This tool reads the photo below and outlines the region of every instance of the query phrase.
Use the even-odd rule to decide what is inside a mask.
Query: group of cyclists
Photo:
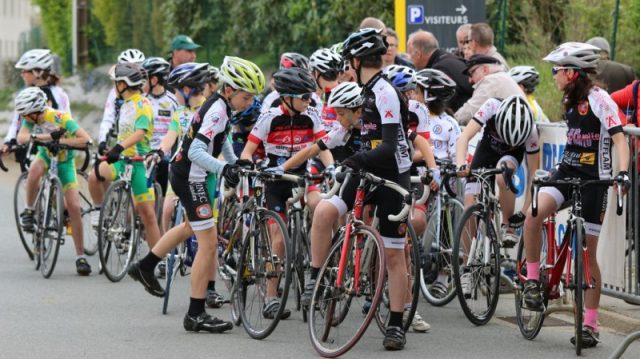
[[[231,189],[240,183],[240,169],[262,162],[267,173],[327,173],[335,181],[337,167],[356,173],[342,183],[340,193],[322,200],[319,187],[311,186],[305,204],[311,210],[310,265],[300,303],[310,305],[319,272],[329,255],[333,234],[344,215],[353,208],[360,173],[367,172],[411,190],[410,175],[428,173],[432,192],[439,191],[442,178],[436,159],[456,164],[458,177],[468,178],[470,171],[504,165],[515,170],[526,160],[532,174],[539,165],[540,144],[536,124],[549,121],[532,95],[540,80],[535,67],[517,66],[508,72],[525,93],[487,100],[462,131],[447,104],[455,93],[456,83],[442,71],[382,64],[388,45],[383,31],[366,27],[349,35],[342,43],[315,51],[309,58],[293,51],[284,53],[269,85],[259,66],[245,59],[226,55],[219,68],[206,63],[187,62],[174,67],[161,57],[146,57],[136,48],[123,51],[109,73],[114,86],[108,96],[98,138],[99,170],[89,175],[89,190],[96,210],[101,208],[107,188],[125,168],[125,158],[140,156],[147,160],[133,163],[131,180],[136,212],[144,224],[144,238],[151,250],[139,261],[131,264],[127,273],[151,294],[160,297],[166,294],[155,273],[171,250],[194,234],[199,246],[192,265],[190,303],[182,324],[185,330],[218,333],[232,329],[233,324],[207,313],[204,307],[221,308],[225,299],[216,289],[218,238],[213,209],[221,180]],[[560,45],[543,59],[553,65],[553,79],[563,95],[564,118],[569,130],[564,155],[551,178],[613,179],[626,191],[629,187],[629,151],[616,103],[590,80],[598,61],[598,48],[582,43],[571,42]],[[53,56],[48,50],[38,49],[26,52],[17,63],[26,87],[15,97],[15,115],[2,151],[6,152],[12,144],[29,142],[33,133],[38,141],[54,141],[80,148],[90,145],[91,138],[71,116],[68,97],[56,83],[52,72]],[[389,217],[401,211],[404,201],[399,193],[382,186],[375,189],[365,204],[376,206],[377,228],[384,243],[390,313],[382,346],[388,350],[403,350],[406,340],[403,325],[411,303],[407,300],[410,284],[406,252],[407,226],[412,225],[419,237],[426,230],[429,207],[416,205],[410,218],[397,222]],[[500,195],[504,240],[525,241],[528,279],[524,285],[524,302],[531,310],[541,310],[543,304],[539,274],[542,221],[568,201],[567,187],[543,187],[538,198],[538,216],[531,216],[529,195],[521,212],[515,209],[515,194],[508,189],[508,179],[498,175],[495,181]],[[599,342],[598,311],[601,283],[595,254],[607,199],[607,187],[597,187],[583,197],[587,245],[595,286],[586,290],[583,347],[593,347]],[[76,266],[79,275],[89,275],[92,271],[83,252],[83,236],[73,150],[55,153],[77,255]],[[26,209],[20,216],[24,232],[33,231],[35,193],[53,154],[40,148],[28,170]],[[266,207],[285,217],[295,183],[274,180],[265,184]],[[268,281],[262,316],[286,319],[292,312],[281,309],[277,280]],[[145,166],[157,162],[157,179],[165,195],[163,219],[156,218],[154,190],[147,179]],[[464,206],[474,205],[480,186],[470,178],[464,185]],[[435,294],[445,295],[453,274],[439,272],[432,286]],[[171,214],[176,199],[181,202],[187,218],[182,224],[172,227]],[[409,327],[418,332],[428,332],[431,326],[416,312]],[[274,254],[283,257],[284,239],[276,235],[271,238]],[[461,273],[462,293],[472,293],[469,273]],[[469,143],[477,134],[480,138],[472,160],[468,153]],[[617,151],[619,172],[613,177],[612,151]],[[100,210],[93,212],[92,224],[97,227]],[[514,233],[517,227],[524,227],[522,239]],[[475,64],[466,70],[471,74],[479,65]]]

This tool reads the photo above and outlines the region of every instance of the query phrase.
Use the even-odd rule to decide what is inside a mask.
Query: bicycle
[[[565,294],[566,289],[573,291],[575,321],[574,325],[577,355],[581,354],[582,340],[584,297],[584,290],[595,287],[589,269],[589,259],[585,241],[584,220],[582,216],[582,201],[580,192],[582,188],[595,185],[611,186],[616,182],[612,179],[604,180],[586,180],[578,178],[570,178],[558,180],[549,180],[547,171],[538,170],[533,182],[532,215],[536,217],[538,213],[537,200],[539,188],[543,186],[568,185],[571,190],[571,196],[569,216],[565,232],[560,244],[556,241],[555,228],[555,214],[546,219],[543,226],[543,241],[541,249],[540,270],[540,280],[543,298],[543,311],[528,309],[523,300],[523,286],[527,279],[526,266],[526,260],[524,256],[524,241],[520,241],[517,258],[515,299],[516,315],[518,326],[524,338],[531,340],[535,338],[541,329],[545,316],[545,310],[550,300],[558,299]],[[622,215],[622,196],[618,187],[617,198],[617,215]]]
[[[424,297],[432,306],[444,306],[453,300],[456,295],[455,282],[453,278],[453,267],[452,263],[454,235],[454,227],[464,211],[464,205],[456,198],[457,194],[451,187],[451,179],[455,179],[455,166],[451,162],[438,161],[441,169],[442,181],[440,188],[431,198],[428,208],[427,219],[427,227],[422,237],[422,248],[425,252],[421,253],[422,263],[420,277],[420,288]],[[447,276],[446,282],[438,282],[437,277],[441,275]],[[441,283],[441,291],[436,283]]]
[[[141,162],[146,159],[142,156],[131,157],[121,156],[120,160],[124,162],[124,171],[120,174],[118,179],[110,185],[105,194],[103,204],[101,208],[98,229],[98,248],[101,270],[110,281],[117,282],[124,277],[138,249],[144,228],[141,220],[134,208],[131,181],[134,162]],[[105,161],[107,156],[95,156],[94,171],[98,180],[104,181],[98,170],[100,162]],[[152,163],[151,167],[147,170],[148,174],[156,163]]]
[[[337,240],[332,246],[327,259],[320,269],[309,308],[309,330],[312,343],[316,351],[323,357],[336,357],[344,354],[354,346],[365,332],[374,316],[381,299],[385,281],[385,269],[384,244],[377,230],[365,224],[363,220],[363,210],[366,193],[382,186],[395,190],[403,196],[403,208],[398,215],[389,215],[390,221],[400,221],[407,216],[411,208],[412,196],[398,184],[361,171],[359,179],[353,210],[347,214],[346,223],[336,235]],[[330,193],[336,193],[341,182],[351,175],[351,170],[337,174],[336,182]],[[371,309],[363,317],[361,312],[364,302],[359,300],[371,297]],[[347,338],[341,338],[342,329],[348,326],[345,330]],[[350,310],[351,305],[359,310]]]
[[[513,171],[503,163],[500,168],[471,170],[470,176],[475,178],[481,187],[480,192],[477,196],[477,202],[464,211],[455,231],[452,262],[456,292],[461,306],[466,317],[475,325],[484,325],[491,319],[496,309],[499,296],[499,288],[502,275],[501,266],[500,244],[502,240],[501,225],[501,211],[492,180],[497,174],[502,174],[510,190],[515,193],[515,188],[511,179]],[[461,282],[462,274],[470,276],[470,293],[465,296]]]
[[[243,236],[241,250],[237,265],[236,290],[234,301],[238,309],[243,327],[250,337],[257,339],[263,339],[270,335],[277,325],[286,307],[287,298],[291,281],[291,257],[290,241],[287,229],[279,214],[263,207],[264,183],[268,181],[286,180],[291,181],[295,180],[292,175],[285,174],[281,175],[250,169],[239,169],[239,175],[241,179],[243,196],[249,196],[249,177],[254,179],[252,186],[253,196],[243,203],[241,210],[242,218],[240,222],[244,226],[241,232]],[[263,308],[266,303],[268,288],[268,283],[273,283],[275,281],[280,302],[279,310],[270,318],[263,314]],[[283,257],[276,255],[272,246],[274,234],[282,237]]]

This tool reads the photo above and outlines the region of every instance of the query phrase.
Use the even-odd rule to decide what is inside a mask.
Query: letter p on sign
[[[408,8],[408,23],[411,24],[423,24],[424,22],[424,7],[421,5],[409,5]]]

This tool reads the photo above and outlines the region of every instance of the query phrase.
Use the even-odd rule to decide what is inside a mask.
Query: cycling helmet
[[[543,61],[549,62],[555,65],[564,66],[574,66],[580,69],[596,69],[600,56],[600,49],[597,47],[583,43],[575,42],[568,42],[560,45],[544,58]]]
[[[156,76],[164,80],[166,79],[169,73],[170,69],[170,64],[164,59],[160,57],[151,57],[146,59],[145,59],[141,66],[146,70],[148,76]]]
[[[530,66],[517,66],[510,69],[509,74],[515,82],[523,86],[527,91],[527,92],[532,93],[540,82],[539,73],[534,67]]]
[[[142,86],[147,80],[147,74],[144,68],[137,64],[133,63],[120,63],[111,69],[110,76],[113,81],[123,81],[130,87],[135,87]]]
[[[329,49],[324,48],[316,51],[311,55],[309,64],[311,69],[320,72],[322,75],[329,72],[337,74],[342,68],[342,59],[340,55],[333,51]]]
[[[127,49],[120,53],[117,60],[118,63],[132,63],[141,64],[144,62],[145,58],[144,54],[139,50],[137,49]]]
[[[262,103],[255,95],[252,105],[245,110],[237,113],[233,115],[230,121],[232,125],[237,125],[239,124],[245,127],[253,125],[257,120],[259,116]]]
[[[343,48],[343,42],[337,42],[339,43],[333,44],[330,48],[330,50],[341,56]]]
[[[495,118],[495,122],[497,134],[504,143],[512,147],[517,147],[523,145],[531,134],[534,122],[532,112],[526,99],[518,95],[514,95],[503,100],[499,107]]]
[[[167,81],[168,85],[174,88],[181,89],[184,85],[193,88],[199,88],[210,79],[210,75],[207,63],[197,63],[191,62],[182,64],[174,68],[169,75]]]
[[[280,96],[293,95],[298,95],[311,93],[316,90],[316,83],[315,81],[308,72],[300,68],[290,68],[288,69],[281,69],[273,74],[274,84],[274,89],[279,92]]]
[[[17,69],[26,70],[32,70],[36,69],[43,70],[51,70],[54,60],[53,56],[49,49],[33,49],[24,53],[14,67]]]
[[[301,54],[293,52],[286,52],[281,55],[280,62],[280,69],[290,68],[295,67],[302,68],[309,71],[309,61],[307,57]]]
[[[403,93],[411,90],[415,90],[416,86],[416,71],[406,66],[398,65],[389,65],[383,69],[383,76],[398,90]]]
[[[226,56],[219,70],[219,79],[235,89],[245,91],[257,95],[261,93],[265,87],[265,79],[263,74],[257,65],[252,62],[236,57]]]
[[[363,28],[349,35],[349,36],[343,43],[342,57],[346,59],[365,57],[366,56],[381,55],[385,54],[387,50],[387,43],[381,29],[367,28]]]
[[[207,69],[209,77],[209,82],[213,81],[217,82],[219,78],[218,76],[219,74],[219,70],[217,67],[210,65],[208,65]]]
[[[450,100],[455,94],[456,88],[456,84],[450,77],[440,70],[432,69],[425,69],[416,73],[416,80],[418,85],[423,88],[425,95],[425,101],[430,102],[438,100],[444,103]]]
[[[344,82],[333,88],[330,94],[327,105],[334,108],[356,108],[362,106],[364,99],[362,95],[362,88],[357,83],[353,82]]]
[[[44,111],[44,110],[47,105],[47,96],[44,91],[37,87],[27,87],[18,94],[15,99],[15,110],[18,114],[23,115],[28,115],[30,114]]]

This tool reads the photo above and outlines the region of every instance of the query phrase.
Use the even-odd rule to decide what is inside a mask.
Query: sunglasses
[[[310,93],[306,93],[304,94],[281,94],[281,96],[286,97],[291,97],[300,99],[304,101],[310,101],[312,96],[312,94]]]
[[[573,67],[566,67],[558,66],[556,67],[552,67],[551,71],[554,76],[559,72],[559,71],[568,69],[579,70],[579,68]]]

